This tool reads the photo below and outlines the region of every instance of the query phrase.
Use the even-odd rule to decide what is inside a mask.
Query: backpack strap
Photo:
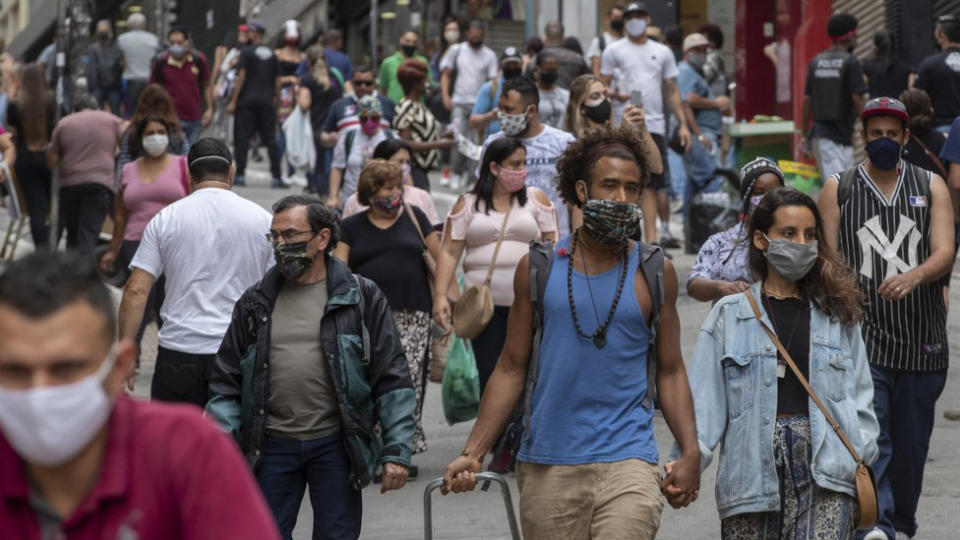
[[[599,48],[601,53],[605,50],[606,46],[605,37],[602,33],[599,37]]]
[[[849,198],[850,194],[858,167],[854,167],[839,174],[838,178],[837,197],[837,201],[838,207],[842,208]]]
[[[371,357],[370,354],[371,345],[369,332],[365,321],[366,301],[358,274],[352,274],[358,289],[359,299],[359,304],[358,302],[360,317],[363,355],[362,360],[365,370],[369,369]]]
[[[330,71],[338,81],[340,85],[341,91],[345,91],[345,80],[343,75],[339,69],[333,66],[328,66]]]
[[[528,259],[530,276],[530,289],[533,330],[533,337],[525,387],[523,416],[524,438],[530,433],[530,422],[533,392],[537,382],[539,359],[543,329],[543,300],[554,256],[554,244],[550,242],[534,242],[530,244]]]
[[[344,159],[348,160],[355,140],[356,134],[356,129],[347,131],[345,135],[346,138],[345,143],[345,150]]]
[[[499,85],[499,78],[496,78],[490,81],[489,92],[489,99],[492,104],[496,95]],[[493,108],[496,109],[496,104]]]
[[[651,409],[657,399],[656,382],[657,357],[656,350],[656,337],[659,326],[661,309],[664,302],[664,253],[660,247],[638,241],[640,268],[650,291],[651,303],[651,308],[649,324],[650,340],[647,357],[647,390],[643,402],[646,409]]]

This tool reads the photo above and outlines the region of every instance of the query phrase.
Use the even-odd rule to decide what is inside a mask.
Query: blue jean
[[[687,178],[683,162],[683,155],[668,148],[667,153],[668,168],[670,172],[670,183],[671,195],[673,199],[683,199],[686,189]]]
[[[101,107],[105,104],[109,104],[111,113],[120,117],[120,110],[121,96],[122,92],[120,88],[112,89],[98,89],[94,89],[94,95]]]
[[[879,512],[879,526],[892,540],[897,530],[913,537],[917,531],[916,511],[922,488],[923,474],[935,417],[935,404],[944,388],[946,381],[946,370],[931,372],[911,372],[888,369],[870,366],[874,384],[874,408],[880,427],[880,435],[878,440],[879,456],[872,466],[876,477]]]
[[[711,141],[711,147],[709,151],[695,136],[691,140],[691,147],[682,157],[686,179],[683,201],[684,205],[683,215],[685,224],[689,215],[690,202],[695,195],[700,192],[712,193],[718,191],[722,186],[722,180],[716,178],[715,171],[719,165],[717,157],[719,153],[719,135],[706,131],[701,133]]]
[[[256,478],[284,539],[291,540],[306,486],[310,488],[310,499],[314,514],[312,540],[357,539],[360,535],[362,515],[362,501],[361,492],[352,488],[349,481],[350,463],[340,432],[332,435],[312,440],[295,440],[266,435],[264,443],[263,459],[256,471]]]
[[[203,130],[202,121],[189,121],[181,120],[181,124],[191,146],[199,140]]]

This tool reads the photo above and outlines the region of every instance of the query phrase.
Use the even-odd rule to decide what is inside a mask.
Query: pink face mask
[[[525,185],[525,180],[527,176],[527,170],[525,169],[515,170],[507,169],[500,167],[498,179],[506,190],[512,193],[521,190]]]
[[[380,127],[380,123],[379,119],[369,119],[361,121],[361,128],[364,134],[371,136],[377,132]]]

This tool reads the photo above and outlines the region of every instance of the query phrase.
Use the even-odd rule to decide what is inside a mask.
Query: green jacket
[[[386,297],[373,282],[352,274],[346,264],[328,257],[327,268],[328,301],[318,326],[324,359],[336,390],[341,419],[341,433],[351,462],[350,483],[358,490],[370,483],[377,466],[386,461],[410,466],[415,423],[416,399],[407,363]],[[268,271],[262,281],[245,292],[235,305],[232,320],[218,353],[210,385],[211,398],[205,412],[236,438],[251,467],[255,469],[261,461],[269,390],[271,315],[284,279],[275,267]],[[381,436],[373,431],[377,422],[381,427]]]
[[[398,80],[397,73],[400,65],[408,59],[401,51],[396,51],[394,54],[384,59],[381,64],[379,75],[379,87],[381,91],[385,90],[388,97],[394,102],[399,104],[405,97],[404,92]],[[430,64],[426,57],[415,53],[414,58],[423,62],[426,67],[430,70]],[[433,80],[432,69],[427,80]]]

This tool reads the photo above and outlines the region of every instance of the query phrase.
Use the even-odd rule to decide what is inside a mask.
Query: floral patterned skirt
[[[850,496],[821,488],[814,481],[811,470],[812,450],[809,419],[806,415],[781,417],[777,419],[774,436],[774,458],[779,480],[781,510],[777,512],[739,514],[721,521],[721,535],[723,540],[848,540],[854,537],[856,501]]]
[[[405,356],[406,356],[416,396],[416,416],[417,424],[413,444],[413,454],[420,453],[427,450],[422,424],[422,414],[423,400],[426,383],[425,374],[427,355],[430,345],[430,330],[431,314],[425,311],[394,310],[393,315]]]

